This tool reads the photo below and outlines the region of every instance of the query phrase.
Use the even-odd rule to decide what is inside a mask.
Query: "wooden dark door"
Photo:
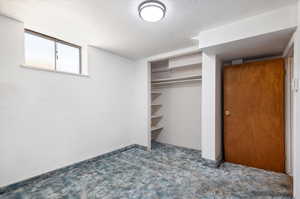
[[[285,168],[284,125],[284,59],[271,60],[249,63],[239,65],[224,67],[224,139],[225,161],[249,166],[279,172],[284,172]]]

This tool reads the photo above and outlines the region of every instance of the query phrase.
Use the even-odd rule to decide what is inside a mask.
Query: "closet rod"
[[[167,72],[169,72],[175,69],[170,68],[166,68],[164,69],[155,69],[150,72],[154,73]]]
[[[196,79],[200,79],[203,77],[200,75],[193,75],[193,76],[177,77],[168,78],[158,79],[152,80],[152,83],[157,83],[168,82],[179,81],[192,80]]]
[[[166,81],[164,82],[152,83],[152,85],[164,85],[178,83],[187,83],[191,82],[200,81],[203,79],[199,78],[198,79],[194,79],[182,80]]]

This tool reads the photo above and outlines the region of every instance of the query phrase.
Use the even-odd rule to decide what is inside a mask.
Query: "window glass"
[[[51,70],[55,70],[55,42],[51,40],[28,33],[25,33],[25,61],[27,66],[34,67]]]
[[[57,54],[56,70],[59,71],[65,72],[72,73],[80,74],[80,48],[75,47],[57,42],[56,44]]]

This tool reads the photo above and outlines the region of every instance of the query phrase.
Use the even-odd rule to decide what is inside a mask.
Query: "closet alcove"
[[[151,72],[151,139],[162,143],[174,145],[187,148],[201,150],[201,86],[202,74],[201,76],[202,58],[201,53],[194,53],[166,59],[150,62]]]

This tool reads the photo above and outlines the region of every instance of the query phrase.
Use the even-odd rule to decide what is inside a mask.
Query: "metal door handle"
[[[225,112],[225,116],[230,116],[231,112],[230,114],[230,111],[226,110]]]

